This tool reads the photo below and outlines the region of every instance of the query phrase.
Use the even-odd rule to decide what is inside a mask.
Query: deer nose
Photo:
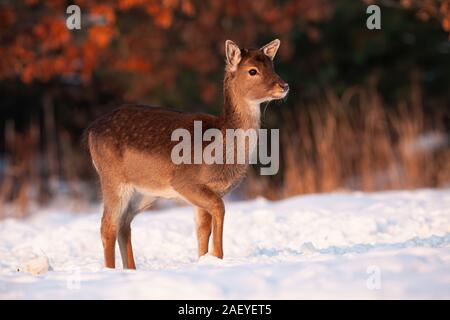
[[[287,92],[289,89],[289,85],[287,83],[283,82],[284,83],[278,83],[279,87],[284,91],[282,92]]]

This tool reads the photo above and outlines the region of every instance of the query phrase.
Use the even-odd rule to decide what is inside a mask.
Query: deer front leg
[[[204,255],[208,252],[210,233],[211,235],[212,221],[212,217],[204,208],[197,207],[196,212],[196,228],[198,244],[198,253],[199,257]]]
[[[212,220],[213,246],[212,255],[221,259],[223,258],[223,243],[222,245],[224,216],[225,210],[223,201],[217,194],[207,187],[203,185],[196,185],[174,184],[174,189],[188,201],[194,205],[201,208],[210,213]],[[200,254],[200,247],[199,252]]]
[[[213,250],[212,255],[218,258],[223,259],[223,229],[224,217],[225,209],[224,211],[223,201],[221,204],[216,207],[214,211],[212,227],[213,231]]]

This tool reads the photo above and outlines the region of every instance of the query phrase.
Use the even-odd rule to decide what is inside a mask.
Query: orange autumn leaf
[[[159,27],[166,28],[170,27],[172,23],[173,16],[171,11],[167,9],[164,9],[154,16],[155,22],[155,24],[159,26]]]
[[[119,9],[124,10],[128,10],[132,8],[144,5],[149,2],[147,1],[149,0],[118,0],[118,5]]]
[[[31,66],[28,66],[24,68],[21,74],[21,79],[25,84],[31,83],[34,77],[33,72],[33,70]]]
[[[52,50],[62,46],[70,41],[71,36],[65,24],[64,20],[56,18],[46,18],[41,22],[37,24],[33,27],[33,35],[39,39],[40,48],[44,51]]]
[[[442,23],[442,26],[445,31],[450,32],[450,18],[445,18]]]
[[[65,25],[67,0],[24,0],[27,5],[20,5],[21,1],[10,1],[0,4],[0,50],[2,58],[0,65],[0,78],[17,77],[29,82],[75,71],[87,81],[95,70],[120,71],[142,73],[151,70],[152,74],[142,86],[148,86],[147,90],[158,83],[175,83],[177,77],[176,68],[186,67],[203,76],[207,77],[221,65],[222,57],[216,54],[218,47],[225,37],[233,37],[239,43],[256,43],[263,32],[286,38],[298,21],[310,39],[317,41],[322,36],[313,24],[308,27],[308,22],[322,21],[333,9],[333,0],[252,1],[224,0],[210,1],[206,7],[201,0],[78,0],[73,3],[80,5],[83,14],[82,31],[69,31]],[[400,0],[399,5],[424,19],[437,19],[443,29],[450,33],[450,0]],[[285,42],[280,51],[280,57],[288,57],[292,51],[289,47],[289,42]],[[203,95],[205,100],[211,99],[211,90],[205,89]],[[162,68],[150,68],[174,60],[173,65],[166,65]],[[237,25],[240,31],[235,34],[230,33]],[[377,3],[379,0],[366,0],[365,3]],[[46,10],[35,11],[41,7]],[[197,63],[205,60],[209,63]]]
[[[101,48],[103,48],[107,46],[114,35],[114,30],[112,27],[108,26],[94,26],[89,29],[89,36],[90,40]]]
[[[195,8],[191,1],[189,0],[182,0],[181,5],[181,11],[185,14],[189,16],[193,16],[195,13]]]
[[[115,67],[119,70],[123,71],[132,72],[143,73],[148,72],[151,70],[151,66],[148,60],[144,58],[140,57],[129,57],[124,59],[120,59],[115,63]]]
[[[16,22],[16,16],[13,11],[9,8],[1,8],[0,11],[0,28],[6,27],[4,28],[6,28]]]
[[[90,8],[90,12],[94,17],[98,16],[102,17],[105,21],[106,24],[109,24],[115,22],[115,13],[112,7],[103,4],[101,5],[97,5],[93,6]]]

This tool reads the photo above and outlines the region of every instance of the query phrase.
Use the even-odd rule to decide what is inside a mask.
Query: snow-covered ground
[[[450,189],[373,193],[350,193],[303,196],[272,203],[262,199],[227,204],[224,238],[225,257],[223,261],[207,256],[197,259],[192,208],[187,207],[148,212],[137,217],[133,223],[133,240],[138,271],[122,271],[117,248],[117,270],[103,269],[101,241],[99,237],[100,207],[85,214],[75,214],[54,209],[41,212],[25,220],[6,219],[0,222],[0,299],[80,298],[85,299],[153,298],[172,299],[230,299],[375,298],[450,298]]]

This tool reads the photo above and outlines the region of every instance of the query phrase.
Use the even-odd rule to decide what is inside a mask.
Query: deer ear
[[[237,45],[232,41],[230,40],[226,40],[225,45],[225,49],[227,66],[230,71],[235,71],[237,67],[237,66],[241,60],[241,51]]]
[[[266,56],[273,60],[277,52],[280,45],[280,41],[279,39],[275,39],[261,48],[261,49]]]

